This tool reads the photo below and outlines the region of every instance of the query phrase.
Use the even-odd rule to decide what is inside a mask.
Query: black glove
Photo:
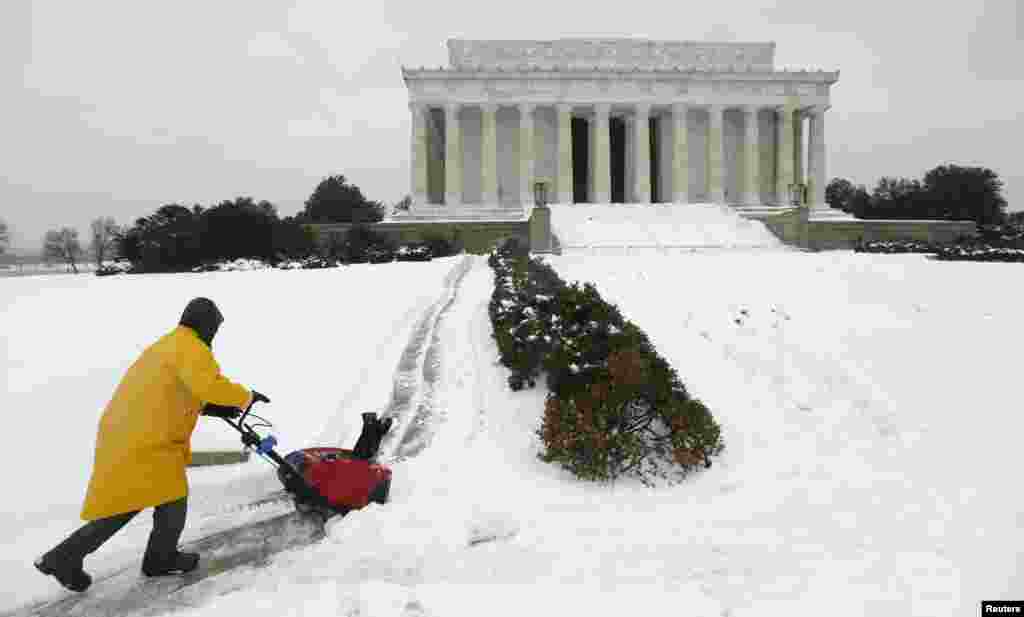
[[[270,399],[264,395],[252,389],[252,399],[253,403],[258,402],[266,403],[270,403]]]
[[[208,403],[201,409],[201,414],[207,416],[234,419],[239,417],[241,413],[240,409],[236,407],[213,404],[214,403]]]

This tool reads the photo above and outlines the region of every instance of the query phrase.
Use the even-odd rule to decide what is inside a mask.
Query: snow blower
[[[359,439],[352,450],[334,447],[312,447],[293,452],[283,457],[276,452],[277,440],[272,434],[262,437],[254,429],[273,427],[266,419],[251,413],[251,404],[235,419],[228,417],[237,414],[237,409],[207,404],[202,413],[220,417],[239,433],[243,444],[276,467],[278,478],[291,496],[298,512],[319,514],[325,520],[335,515],[343,516],[353,510],[361,509],[371,502],[384,504],[388,501],[392,471],[387,467],[375,462],[381,441],[391,427],[392,419],[380,419],[372,412],[362,414],[363,425]]]

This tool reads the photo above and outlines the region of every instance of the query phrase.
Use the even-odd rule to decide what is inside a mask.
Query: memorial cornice
[[[527,103],[547,105],[560,103],[587,104],[595,103],[669,105],[673,103],[685,103],[697,105],[724,105],[729,108],[751,105],[765,107],[790,105],[802,108],[828,104],[830,84],[835,83],[834,73],[810,73],[716,74],[711,78],[703,78],[697,74],[656,72],[635,73],[623,75],[591,72],[571,73],[562,72],[546,73],[469,72],[445,70],[404,75],[411,101],[423,104],[435,105],[451,103],[468,104],[494,103],[507,104]]]
[[[693,79],[714,80],[734,79],[776,81],[803,80],[821,81],[832,83],[838,81],[840,71],[825,71],[820,69],[778,70],[715,70],[693,69],[636,69],[574,70],[535,68],[505,69],[461,69],[421,67],[417,68],[401,66],[403,79],[515,79],[519,78],[538,79],[621,79],[625,77],[640,79],[689,78]]]

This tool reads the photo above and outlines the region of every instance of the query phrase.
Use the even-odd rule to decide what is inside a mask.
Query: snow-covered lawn
[[[762,248],[749,251],[619,257],[568,255],[548,259],[566,280],[589,280],[645,332],[722,425],[727,450],[713,465],[677,487],[649,489],[630,481],[607,487],[581,483],[536,459],[544,390],[510,392],[492,340],[486,312],[493,275],[481,256],[458,286],[454,303],[438,324],[437,375],[422,453],[394,465],[392,504],[369,507],[329,524],[328,538],[316,546],[279,555],[269,567],[223,573],[204,586],[205,603],[186,614],[419,615],[770,615],[960,615],[976,613],[980,599],[1024,599],[1024,497],[1018,487],[1021,420],[1014,390],[1022,297],[1017,264],[938,263],[917,255],[812,254]],[[443,296],[444,281],[463,257],[424,263],[369,265],[322,271],[274,271],[113,277],[57,276],[0,280],[0,299],[6,380],[0,401],[8,419],[3,484],[0,611],[59,591],[31,568],[31,559],[74,528],[89,470],[96,420],[116,382],[141,348],[175,322],[188,298],[207,294],[221,304],[227,319],[214,347],[225,373],[268,394],[274,401],[264,409],[284,450],[315,444],[352,445],[362,411],[386,409],[400,358],[421,317]],[[277,488],[265,462],[254,460],[234,468],[190,470],[194,507],[186,537],[195,537],[208,517],[237,524],[265,512],[225,510]],[[150,526],[145,514],[85,563],[95,573],[137,561]],[[236,438],[213,423],[197,430],[195,448],[233,446]]]

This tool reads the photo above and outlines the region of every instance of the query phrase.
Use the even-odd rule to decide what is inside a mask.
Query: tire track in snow
[[[367,362],[363,367],[357,380],[352,383],[336,407],[337,413],[327,420],[318,439],[313,443],[346,447],[342,442],[345,437],[343,430],[347,423],[348,417],[344,414],[351,411],[352,402],[361,394],[370,374],[370,371],[376,368],[375,363]],[[392,323],[391,335],[387,340],[386,344],[377,347],[390,347],[391,343],[402,330],[402,325],[414,319],[414,315],[422,312],[431,305],[426,302],[421,302],[408,308],[399,319]],[[357,430],[362,427],[358,425]]]
[[[434,392],[440,365],[440,350],[438,328],[442,315],[454,302],[459,284],[474,262],[472,257],[466,257],[453,267],[445,277],[442,297],[428,304],[426,310],[415,326],[400,359],[393,378],[393,390],[387,409],[380,416],[394,418],[395,426],[381,444],[379,460],[400,459],[415,455],[426,446],[426,442],[415,448],[410,448],[410,442],[418,435],[423,437],[424,427],[415,425],[417,421],[422,425],[432,418]],[[348,389],[339,403],[339,411],[327,421],[316,443],[344,445],[340,443],[346,418],[342,415],[348,408],[350,402],[358,397],[373,365],[369,362],[361,372],[359,380]],[[256,510],[265,505],[292,499],[285,490],[277,490],[257,499],[224,505],[206,514],[213,516]],[[402,325],[407,323],[417,311],[424,311],[424,302],[406,310],[400,319],[395,322],[395,333],[388,341],[393,340]],[[414,401],[418,405],[412,424],[406,420]],[[400,433],[402,437],[396,445],[395,440]]]
[[[382,417],[393,418],[395,425],[381,445],[381,460],[398,461],[417,455],[428,445],[433,432],[431,424],[444,420],[445,414],[443,410],[437,415],[435,407],[436,391],[440,375],[441,361],[440,326],[445,314],[455,302],[461,282],[474,264],[474,257],[466,256],[446,275],[443,295],[422,317],[413,332],[400,358],[395,372],[391,399]]]

